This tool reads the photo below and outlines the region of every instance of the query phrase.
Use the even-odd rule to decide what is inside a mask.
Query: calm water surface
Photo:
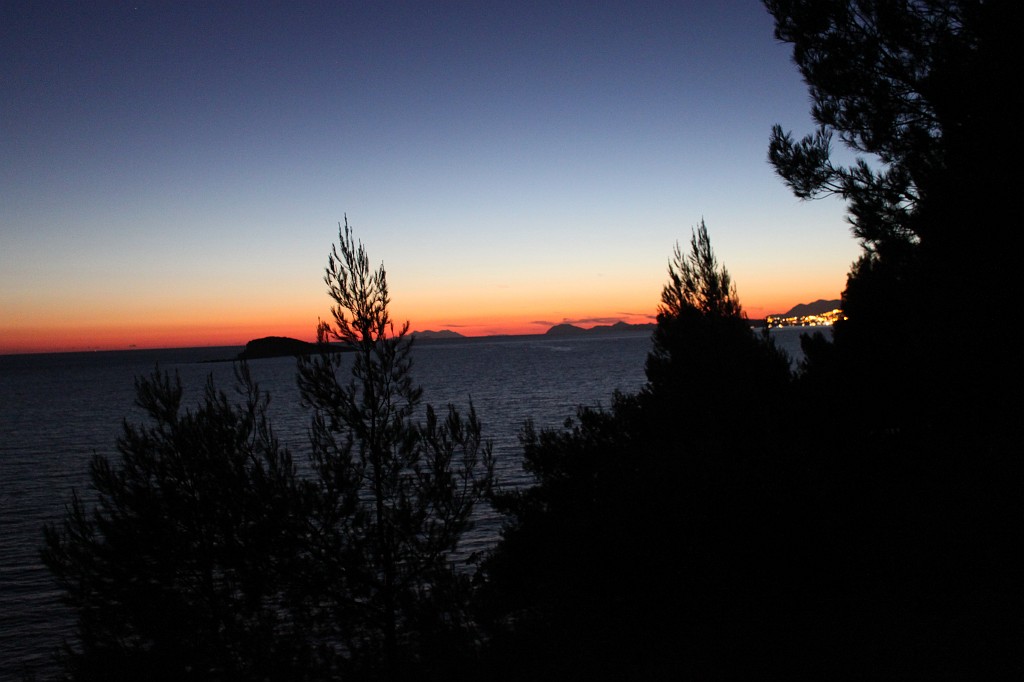
[[[69,619],[58,601],[59,595],[38,557],[43,525],[59,520],[74,488],[89,502],[87,464],[94,452],[113,456],[123,420],[138,421],[142,414],[134,405],[134,378],[159,368],[180,374],[186,393],[185,405],[196,404],[209,374],[229,395],[234,383],[232,363],[207,361],[234,357],[240,349],[231,347],[11,356],[0,356],[0,681],[18,680],[23,669],[49,670],[49,655],[69,633]],[[643,364],[650,347],[649,335],[633,333],[606,337],[565,338],[503,337],[422,343],[415,347],[414,377],[424,388],[424,400],[439,407],[451,402],[464,409],[471,398],[496,453],[499,482],[512,486],[528,482],[522,471],[518,435],[524,419],[533,418],[539,427],[558,427],[581,406],[608,405],[614,390],[633,392],[644,384]],[[293,358],[252,361],[250,367],[261,388],[271,394],[270,416],[277,436],[301,461],[306,450],[307,412],[300,407]],[[498,520],[484,513],[466,549],[486,548],[496,537]],[[787,330],[772,331],[781,346],[798,351],[797,334]]]

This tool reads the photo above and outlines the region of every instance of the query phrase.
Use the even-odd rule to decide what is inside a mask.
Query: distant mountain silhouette
[[[293,338],[272,336],[249,341],[241,353],[237,356],[237,360],[246,360],[305,355],[320,352],[317,344],[303,341]],[[342,349],[333,349],[339,351]]]
[[[585,334],[587,330],[571,324],[565,323],[551,327],[545,334],[551,336],[559,335],[564,336],[576,336]]]
[[[459,339],[466,338],[465,336],[457,332],[446,329],[437,331],[431,330],[416,331],[412,332],[412,336],[418,339],[430,340],[431,339]]]
[[[551,328],[544,334],[550,336],[566,336],[597,335],[610,333],[627,332],[653,332],[657,326],[653,323],[631,324],[620,321],[610,325],[599,325],[589,329],[566,323],[556,325]]]
[[[826,300],[822,298],[811,303],[802,304],[798,304],[785,313],[779,314],[774,314],[771,316],[786,317],[818,315],[842,307],[842,302],[838,299]]]

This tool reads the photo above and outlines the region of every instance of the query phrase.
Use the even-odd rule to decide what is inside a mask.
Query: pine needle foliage
[[[317,339],[325,352],[300,362],[300,386],[304,402],[312,408],[311,442],[319,494],[315,518],[324,558],[326,597],[346,668],[363,677],[393,679],[459,658],[471,647],[473,635],[467,612],[469,569],[454,564],[462,535],[472,527],[474,507],[489,493],[493,478],[493,457],[472,404],[465,417],[451,404],[441,417],[429,405],[421,409],[422,390],[412,380],[412,342],[407,321],[397,331],[389,313],[390,300],[384,265],[372,270],[363,244],[355,239],[346,219],[328,260],[324,279],[333,302],[330,322],[320,321]],[[332,353],[331,342],[350,352]]]
[[[683,254],[677,241],[674,247],[673,256],[669,264],[669,280],[663,289],[659,312],[665,315],[678,317],[685,308],[694,309],[706,315],[725,317],[742,317],[742,310],[736,289],[726,268],[719,265],[713,252],[704,219],[692,233],[689,253]]]

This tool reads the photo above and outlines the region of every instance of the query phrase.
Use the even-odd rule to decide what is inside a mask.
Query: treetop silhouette
[[[469,573],[453,564],[462,534],[471,527],[474,507],[489,493],[493,478],[493,457],[471,403],[465,419],[452,404],[440,419],[428,404],[423,423],[415,421],[423,392],[412,380],[412,339],[407,321],[396,331],[389,314],[390,299],[383,265],[373,270],[363,244],[356,241],[346,219],[328,261],[324,279],[333,302],[332,321],[318,324],[318,341],[325,352],[299,360],[299,384],[304,402],[313,409],[311,436],[318,493],[313,519],[322,545],[323,595],[330,605],[333,634],[343,645],[344,669],[362,676],[393,679],[450,665],[473,643],[468,607]],[[337,341],[354,352],[341,354],[329,352],[328,342]]]
[[[673,256],[669,266],[669,281],[663,289],[659,313],[669,316],[677,316],[686,308],[697,310],[706,315],[742,317],[742,310],[735,287],[724,265],[720,269],[712,249],[703,218],[696,230],[692,232],[689,253],[684,257],[677,242],[674,247]]]

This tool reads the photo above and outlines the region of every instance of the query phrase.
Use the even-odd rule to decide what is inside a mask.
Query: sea
[[[179,375],[185,390],[184,406],[196,406],[209,377],[230,396],[235,385],[233,360],[240,351],[239,347],[196,348],[17,355],[0,356],[0,682],[15,682],[33,671],[43,680],[54,671],[53,654],[72,633],[72,618],[60,602],[60,594],[39,558],[44,526],[60,520],[75,490],[87,504],[93,499],[88,480],[88,462],[95,453],[116,457],[115,444],[125,421],[142,422],[143,414],[135,404],[135,379],[157,369]],[[489,337],[424,341],[414,344],[413,379],[424,388],[424,402],[441,409],[450,402],[464,411],[472,401],[495,454],[497,483],[507,488],[528,485],[532,479],[522,470],[521,428],[528,418],[539,428],[561,428],[580,406],[609,406],[614,391],[635,392],[645,384],[644,363],[652,344],[648,333],[625,332],[606,335]],[[294,358],[273,358],[249,362],[251,373],[270,398],[269,414],[275,434],[300,463],[308,452],[307,436],[310,414],[300,403]],[[497,540],[501,519],[484,509],[465,546],[484,550]],[[777,344],[799,360],[799,329],[785,328],[770,331]]]

